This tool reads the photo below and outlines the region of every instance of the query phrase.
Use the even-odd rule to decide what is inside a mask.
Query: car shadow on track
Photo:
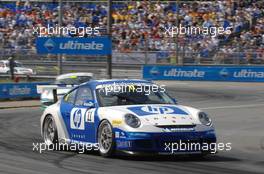
[[[203,156],[205,157],[197,156],[191,156],[184,155],[186,156],[181,155],[177,156],[162,156],[156,155],[158,156],[117,156],[113,158],[116,158],[124,160],[139,161],[160,161],[158,162],[164,161],[183,162],[202,162],[200,161],[209,162],[226,162],[237,161],[241,161],[241,159],[216,155],[212,156]]]
[[[202,162],[200,161],[209,162],[230,162],[234,161],[238,162],[243,160],[237,158],[224,156],[217,154],[209,155],[205,156],[193,155],[151,155],[125,155],[121,153],[122,154],[116,154],[115,156],[111,157],[108,158],[112,159],[117,159],[131,161],[165,161],[184,162]],[[91,152],[86,152],[87,155],[100,156],[98,152],[96,151],[89,151]]]
[[[139,161],[156,162],[154,161],[163,162],[161,161],[170,162],[235,162],[233,161],[238,162],[243,160],[236,158],[224,156],[217,154],[203,156],[195,155],[148,155],[129,155],[122,153],[117,153],[117,154],[111,157],[108,157],[108,159],[112,159],[130,161]],[[80,153],[85,155],[96,156],[103,158],[105,157],[101,157],[98,151],[85,151],[84,153]],[[81,155],[77,152],[79,151],[73,151],[69,150],[67,151],[59,151],[61,152],[68,153],[73,153],[71,156]]]

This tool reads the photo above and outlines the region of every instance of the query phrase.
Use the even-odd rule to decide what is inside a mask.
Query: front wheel
[[[99,151],[101,155],[105,157],[109,157],[113,155],[115,150],[115,146],[114,135],[112,127],[110,123],[106,120],[102,121],[99,127],[98,133],[98,137]]]

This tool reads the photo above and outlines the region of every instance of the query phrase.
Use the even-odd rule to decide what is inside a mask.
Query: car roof
[[[116,83],[144,83],[153,84],[152,82],[147,80],[141,79],[106,79],[104,80],[93,80],[86,82],[81,85],[82,86],[90,85],[92,88],[96,88],[96,86],[101,85],[110,85]]]
[[[77,73],[70,73],[64,74],[57,76],[56,80],[57,79],[58,80],[62,79],[69,78],[72,76],[88,76],[93,77],[93,73],[79,72]]]

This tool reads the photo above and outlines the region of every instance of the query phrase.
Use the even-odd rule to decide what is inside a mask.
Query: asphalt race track
[[[0,110],[0,173],[35,174],[44,174],[51,173],[55,174],[70,173],[102,174],[109,173],[121,174],[126,173],[145,174],[149,173],[153,174],[170,173],[204,173],[209,174],[224,173],[239,174],[264,173],[264,84],[258,83],[253,84],[245,83],[198,82],[165,82],[171,94],[178,99],[179,103],[196,107],[201,108],[210,114],[214,121],[218,137],[218,142],[232,142],[232,151],[221,151],[216,155],[206,157],[202,159],[189,157],[170,157],[166,156],[160,157],[124,157],[109,159],[104,158],[94,153],[79,154],[71,151],[46,151],[41,154],[33,149],[32,142],[36,143],[41,142],[39,121],[41,112],[38,108],[27,108],[4,110]]]

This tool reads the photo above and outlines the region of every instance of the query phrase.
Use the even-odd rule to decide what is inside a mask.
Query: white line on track
[[[231,109],[235,108],[233,109],[240,108],[248,108],[253,107],[264,106],[264,102],[263,104],[255,104],[241,105],[226,106],[212,107],[200,108],[206,110],[221,109]]]

